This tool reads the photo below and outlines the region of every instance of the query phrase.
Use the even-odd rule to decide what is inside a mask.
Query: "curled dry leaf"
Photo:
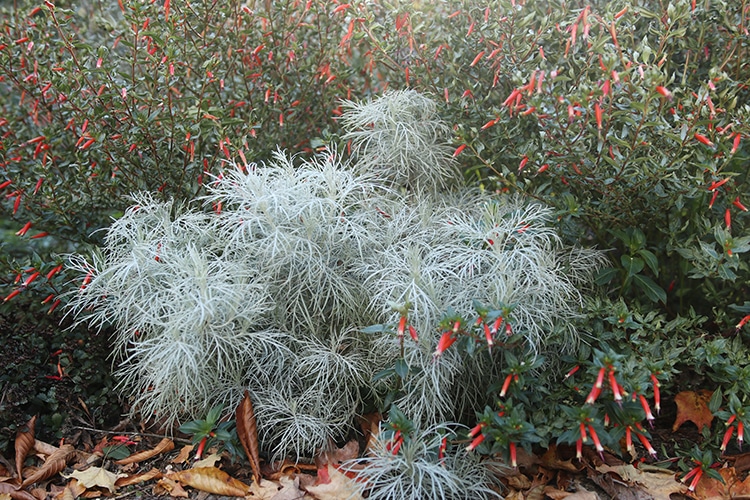
[[[35,440],[34,434],[35,428],[36,416],[33,416],[24,427],[19,429],[16,434],[15,445],[15,457],[17,478],[22,478],[23,465],[28,452],[33,448]]]
[[[248,391],[245,391],[244,397],[236,411],[236,427],[238,436],[247,456],[256,482],[260,481],[262,477],[261,475],[260,464],[258,439],[257,424],[252,403]]]
[[[161,478],[162,474],[158,469],[153,468],[145,473],[130,475],[126,477],[122,477],[118,478],[115,482],[115,486],[119,488],[122,487],[136,484],[154,479]]]
[[[75,450],[73,446],[64,443],[56,452],[48,456],[42,467],[37,470],[23,481],[22,487],[44,480],[57,474],[63,470],[70,459],[75,456]]]
[[[129,457],[116,461],[117,465],[124,465],[141,462],[150,459],[157,455],[168,452],[174,449],[174,443],[171,439],[164,437],[154,448],[130,455]]]
[[[203,468],[195,468],[183,471],[168,474],[167,477],[199,490],[219,495],[244,497],[250,489],[249,486],[230,476],[226,472],[214,467],[205,467]]]

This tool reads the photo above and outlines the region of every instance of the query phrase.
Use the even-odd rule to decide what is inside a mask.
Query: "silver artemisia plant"
[[[565,248],[554,231],[552,213],[545,206],[463,187],[448,146],[450,128],[439,119],[435,102],[411,90],[390,93],[362,104],[348,103],[342,122],[354,146],[354,159],[346,162],[333,148],[309,160],[278,152],[265,164],[231,165],[209,184],[203,211],[155,201],[147,195],[136,195],[135,205],[109,227],[103,248],[89,258],[71,257],[71,266],[90,279],[86,286],[70,294],[71,312],[81,321],[115,326],[114,361],[122,389],[134,398],[134,409],[172,421],[195,417],[222,401],[231,409],[247,388],[253,397],[262,445],[276,457],[308,455],[345,435],[359,410],[389,389],[371,381],[372,374],[392,366],[402,354],[412,368],[395,403],[423,429],[456,419],[460,412],[484,407],[485,388],[499,368],[489,361],[470,360],[450,349],[436,363],[433,355],[440,333],[436,327],[447,308],[470,316],[475,300],[491,307],[513,304],[513,328],[527,337],[532,348],[544,347],[553,336],[572,346],[577,338],[572,323],[580,306],[582,290],[601,261],[601,253]],[[411,303],[409,320],[419,330],[419,341],[405,343],[403,353],[395,337],[359,334],[361,327],[399,321],[392,304]],[[385,467],[380,477],[395,473]]]

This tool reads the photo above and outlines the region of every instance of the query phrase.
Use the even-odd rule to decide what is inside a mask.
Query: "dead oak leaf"
[[[708,403],[713,393],[710,390],[702,389],[697,392],[691,391],[683,391],[677,394],[674,399],[677,406],[677,415],[671,431],[675,432],[683,423],[690,421],[694,423],[700,432],[705,427],[710,425],[713,419],[713,415],[708,406]]]
[[[119,478],[128,476],[125,474],[116,474],[99,467],[90,467],[83,471],[75,471],[69,475],[64,475],[62,476],[68,479],[74,478],[87,489],[96,487],[101,488],[105,488],[111,492],[109,493],[114,493],[116,489],[115,483]]]

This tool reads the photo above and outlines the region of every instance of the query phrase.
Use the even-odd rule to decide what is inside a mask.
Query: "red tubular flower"
[[[483,326],[485,337],[488,347],[491,353],[491,350],[494,345],[494,340],[491,332],[489,326],[485,323],[484,322]]]
[[[26,287],[36,279],[39,277],[40,273],[37,271],[32,274],[28,277],[26,279],[23,283],[23,286]]]
[[[694,137],[698,142],[700,142],[709,147],[713,147],[714,145],[712,141],[705,136],[701,134],[695,132]]]
[[[495,125],[498,121],[497,119],[494,119],[490,120],[483,125],[480,130],[485,130]]]
[[[649,454],[655,457],[657,453],[655,449],[653,448],[651,444],[645,436],[645,435],[640,432],[637,432],[637,437]],[[642,427],[638,423],[638,427],[642,432]]]
[[[399,322],[397,330],[397,338],[402,339],[404,335],[406,324],[407,319],[406,316],[401,316]]]
[[[598,453],[599,453],[601,457],[603,454],[604,449],[599,439],[593,426],[589,425],[588,428],[590,434],[594,443],[596,449]]]
[[[517,467],[517,452],[516,443],[514,442],[510,442],[509,445],[509,452],[511,464],[512,467]]]
[[[748,212],[748,208],[741,203],[739,196],[738,197],[737,196],[733,202],[732,202],[734,206],[735,206],[742,211],[746,212],[747,210]]]
[[[505,379],[500,393],[500,398],[505,397],[506,394],[511,382],[513,378],[513,374],[512,373],[507,375]]]
[[[579,440],[584,443],[588,440],[586,431],[586,427],[585,423],[581,422],[579,425],[580,436],[581,436]]]
[[[746,316],[742,318],[738,324],[736,326],[736,330],[738,330],[742,328],[746,324],[750,321],[750,315],[746,315]]]
[[[6,302],[12,299],[16,296],[21,293],[22,289],[20,288],[17,289],[13,291],[5,297],[3,301]]]
[[[418,335],[416,329],[411,325],[410,324],[408,328],[410,336],[415,342],[418,341]]]
[[[725,432],[722,441],[720,448],[720,451],[723,453],[726,449],[727,445],[733,434],[735,427],[734,425],[730,425]]]
[[[695,491],[695,487],[698,486],[698,483],[703,475],[703,468],[699,468],[698,471],[690,482],[690,486],[688,486],[688,490],[693,491]]]
[[[480,433],[481,434],[477,435],[466,449],[468,451],[472,451],[478,447],[484,440],[485,439],[485,435]]]
[[[567,379],[574,375],[580,368],[580,365],[576,365],[566,374],[564,378]]]
[[[731,213],[729,208],[728,207],[725,211],[725,213],[724,217],[726,226],[728,230],[731,228]]]
[[[457,339],[451,331],[447,331],[442,334],[435,352],[433,355],[433,358],[437,358],[454,343]]]
[[[591,390],[585,401],[586,404],[593,404],[599,396],[601,392],[601,387],[597,388],[595,384]]]
[[[455,157],[456,157],[468,146],[465,144],[461,144],[461,145],[457,147],[452,156]]]
[[[620,391],[619,386],[614,375],[614,370],[610,369],[608,373],[609,383],[611,388],[613,392],[614,398],[618,404],[622,402],[622,395]]]
[[[579,460],[583,459],[582,458],[582,446],[583,444],[581,439],[576,440],[576,458]]]
[[[28,221],[20,230],[15,233],[18,236],[24,236],[32,226],[32,222]]]
[[[606,370],[604,367],[601,367],[598,373],[597,378],[595,384],[596,389],[601,389],[603,385],[603,381]]]
[[[734,136],[733,145],[732,150],[731,148],[730,154],[735,154],[740,144],[741,138],[742,137],[740,133],[738,131]]]
[[[709,209],[712,208],[718,196],[719,192],[717,189],[716,191],[714,191],[711,199],[709,205]]]
[[[632,441],[632,428],[629,424],[626,428],[626,449],[631,452],[634,450],[634,449]]]
[[[474,66],[481,60],[485,53],[485,51],[480,51],[482,52],[479,52],[470,64],[469,66],[472,67]]]
[[[657,414],[661,413],[660,412],[660,383],[657,378],[653,372],[650,376],[652,383],[654,394],[654,404]]]
[[[647,400],[646,399],[644,395],[640,394],[639,395],[639,399],[646,416],[646,418],[651,425],[653,425],[653,420],[655,419],[651,411]]]
[[[670,100],[673,98],[672,94],[666,87],[662,86],[655,86],[655,91],[664,97]]]
[[[526,165],[527,164],[529,159],[528,156],[524,155],[524,156],[520,162],[519,164],[518,171],[520,173]]]
[[[598,102],[594,104],[595,117],[596,121],[598,130],[602,130],[602,113],[603,115],[602,109]]]

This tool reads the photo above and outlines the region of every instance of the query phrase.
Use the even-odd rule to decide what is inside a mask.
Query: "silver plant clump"
[[[88,258],[73,256],[69,263],[87,283],[70,295],[70,312],[81,322],[114,326],[114,361],[122,390],[131,396],[134,410],[172,422],[197,417],[220,402],[232,409],[247,389],[253,397],[262,445],[276,457],[310,456],[332,440],[344,438],[356,414],[388,391],[387,382],[372,382],[371,377],[403,357],[411,368],[394,403],[423,428],[431,428],[477,407],[497,366],[465,357],[456,350],[445,351],[437,363],[433,355],[440,334],[437,325],[449,307],[463,315],[473,314],[475,300],[490,307],[513,305],[513,330],[526,336],[531,347],[542,349],[552,336],[564,332],[570,346],[577,342],[573,323],[582,300],[581,293],[603,260],[600,252],[566,248],[555,233],[552,212],[541,204],[464,187],[450,153],[450,128],[438,118],[436,103],[412,90],[389,93],[362,104],[348,102],[342,120],[354,147],[354,159],[346,160],[332,148],[308,160],[277,151],[267,163],[243,167],[231,164],[208,184],[203,210],[136,194],[133,206],[109,227],[103,247]],[[406,475],[412,465],[422,471],[412,487],[403,485],[384,490],[408,498],[462,498],[445,474],[471,474],[457,465],[444,471],[422,462],[418,446],[409,464],[390,464],[384,455],[371,476],[385,486],[392,474]],[[401,344],[392,336],[359,333],[365,325],[397,323],[400,313],[393,308],[410,302],[409,321],[419,331],[419,339]],[[372,491],[371,498],[389,498],[389,493]]]
[[[361,472],[364,468],[365,487],[369,492],[368,498],[374,500],[390,500],[394,499],[413,500],[468,500],[501,499],[501,495],[487,485],[493,484],[494,474],[492,468],[495,464],[488,462],[481,462],[476,454],[470,454],[463,450],[453,450],[440,457],[438,452],[443,436],[454,433],[450,427],[442,425],[429,428],[425,431],[417,432],[404,441],[397,454],[393,452],[382,429],[372,445],[368,456],[345,462],[343,468],[354,473]]]
[[[344,101],[343,106],[346,111],[342,117],[342,125],[347,132],[342,138],[353,141],[353,149],[357,157],[356,171],[377,174],[382,183],[395,187],[404,187],[419,192],[439,192],[458,185],[461,178],[456,164],[453,160],[451,143],[452,135],[450,127],[439,119],[436,102],[414,90],[391,91],[378,98],[362,103]]]

